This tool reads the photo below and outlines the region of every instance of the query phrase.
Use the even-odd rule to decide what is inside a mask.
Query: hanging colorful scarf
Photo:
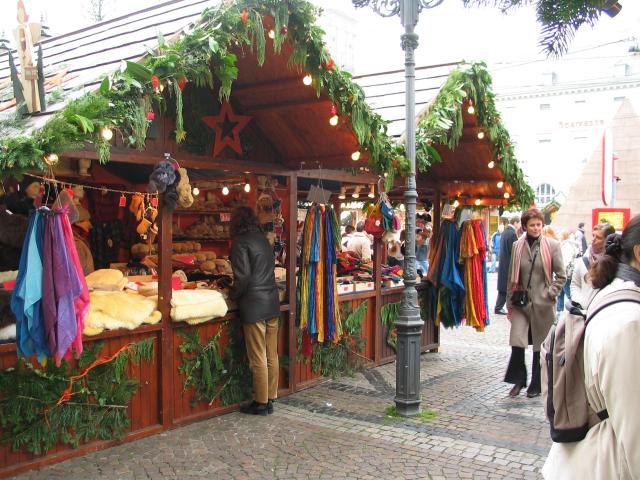
[[[299,325],[303,333],[303,354],[310,354],[310,342],[338,341],[342,332],[337,301],[337,247],[339,243],[339,226],[334,209],[322,206],[314,206],[309,209],[303,228],[303,239],[300,274],[298,280],[298,310]]]
[[[463,222],[460,247],[460,262],[464,265],[465,303],[465,316],[467,325],[482,331],[488,323],[488,304],[486,282],[486,256],[487,248],[483,225],[481,220],[468,220]]]
[[[510,290],[517,290],[525,287],[520,285],[520,266],[523,252],[526,244],[528,246],[527,238],[527,234],[524,232],[516,242],[513,248],[514,251],[512,260],[509,269],[509,280]],[[540,249],[539,251],[543,261],[543,268],[547,287],[552,284],[552,254],[550,242],[544,235],[540,235],[539,240]]]
[[[75,299],[82,294],[82,285],[77,272],[70,260],[66,246],[62,224],[62,217],[67,215],[61,210],[47,212],[44,232],[43,249],[43,295],[42,299],[43,315],[47,342],[57,366],[66,354],[77,334],[77,320],[75,308]]]
[[[12,295],[11,308],[16,318],[16,342],[18,355],[28,357],[35,353],[41,363],[51,355],[45,337],[45,332],[42,314],[42,293],[43,267],[42,258],[44,227],[44,218],[41,211],[37,210],[30,218],[26,235],[23,243],[17,279]]]

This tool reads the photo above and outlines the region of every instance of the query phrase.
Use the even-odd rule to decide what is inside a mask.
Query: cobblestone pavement
[[[507,397],[509,386],[501,381],[509,355],[507,319],[497,316],[484,334],[466,327],[442,332],[440,353],[423,354],[421,361],[422,408],[434,411],[436,418],[399,420],[385,417],[385,409],[393,404],[395,389],[395,364],[389,364],[352,377],[331,381],[280,400],[273,415],[266,417],[253,417],[233,413],[68,461],[17,477],[21,479],[158,479],[162,478],[255,479],[501,479],[537,479],[550,443],[540,398],[527,399],[523,393],[517,400]]]

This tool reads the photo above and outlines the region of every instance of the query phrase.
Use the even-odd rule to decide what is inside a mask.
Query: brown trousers
[[[259,403],[266,404],[269,399],[276,399],[278,390],[279,365],[277,349],[278,331],[278,317],[265,321],[243,325],[247,353],[253,378],[254,400]]]

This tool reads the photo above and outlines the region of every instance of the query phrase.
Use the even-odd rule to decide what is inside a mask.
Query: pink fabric
[[[527,287],[524,285],[520,286],[519,284],[520,266],[523,250],[527,242],[526,233],[523,233],[514,246],[515,251],[513,260],[510,266],[510,273],[509,277],[511,290],[516,290]],[[552,250],[549,240],[543,235],[540,236],[540,254],[543,261],[543,268],[547,285],[552,284]]]
[[[73,300],[76,313],[77,325],[77,331],[76,336],[73,341],[72,345],[76,352],[76,357],[80,356],[83,350],[82,337],[86,318],[89,311],[89,292],[84,273],[79,258],[75,244],[72,228],[67,215],[63,215],[62,222],[63,230],[65,241],[69,254],[71,260],[78,274],[82,287],[81,294]],[[71,357],[71,348],[64,357],[68,359]]]

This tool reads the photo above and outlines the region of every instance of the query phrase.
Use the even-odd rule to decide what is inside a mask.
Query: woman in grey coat
[[[529,344],[533,345],[533,354],[531,382],[527,392],[528,397],[535,397],[541,394],[540,371],[540,347],[555,319],[556,299],[566,280],[566,275],[560,245],[558,241],[542,236],[543,216],[539,209],[532,208],[522,215],[523,234],[513,246],[510,265],[507,299],[508,317],[511,321],[510,340],[512,351],[504,381],[515,385],[508,394],[513,397],[518,396],[522,388],[527,385],[527,373],[523,353]],[[514,303],[514,291],[527,291],[528,301],[526,305],[520,306]]]

